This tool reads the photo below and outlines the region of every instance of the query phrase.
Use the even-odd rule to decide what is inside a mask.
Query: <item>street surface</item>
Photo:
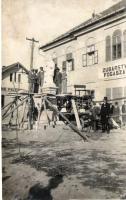
[[[3,137],[2,141],[3,149],[3,199],[6,200],[60,200],[80,199],[126,199],[126,129],[124,128],[111,131],[109,135],[100,131],[96,133],[88,133],[89,137],[89,142],[83,142],[81,138],[67,126],[63,125],[57,125],[56,128],[48,127],[45,131],[41,124],[38,131],[34,130],[31,131],[27,130],[19,130],[16,134],[16,130],[7,130],[3,129]],[[18,135],[18,141],[17,138],[17,133]]]

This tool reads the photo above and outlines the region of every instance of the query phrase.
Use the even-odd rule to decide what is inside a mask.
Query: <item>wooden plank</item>
[[[62,113],[55,108],[46,97],[44,97],[46,102],[47,102],[52,109],[56,111],[56,113],[62,117],[68,124],[72,130],[78,134],[84,141],[88,141],[89,140],[87,136],[86,135],[82,135],[81,131],[68,120],[63,114],[64,113]]]
[[[2,116],[2,120],[9,116],[10,114],[16,110],[17,110],[17,108],[23,104],[28,98],[29,97],[25,97],[22,101],[21,103],[20,103],[13,109],[8,113],[6,115]]]
[[[72,103],[73,109],[75,116],[76,121],[78,129],[81,130],[82,130],[82,129],[79,117],[77,109],[75,102],[74,98],[73,100],[72,98]]]

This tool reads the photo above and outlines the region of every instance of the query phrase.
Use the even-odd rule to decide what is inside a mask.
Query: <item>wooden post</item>
[[[32,42],[31,47],[31,52],[30,65],[30,70],[33,69],[33,63],[34,49],[34,45],[35,41],[37,43],[40,41],[36,41],[33,37],[32,39],[26,38],[26,40],[28,40]]]
[[[46,102],[47,102],[52,109],[56,111],[57,115],[59,115],[68,123],[72,130],[74,130],[84,141],[88,141],[88,137],[86,135],[82,135],[81,131],[79,130],[78,129],[78,128],[71,123],[63,114],[64,113],[62,113],[55,108],[52,104],[47,98],[48,97],[44,97]]]
[[[31,94],[30,93],[29,97],[28,101],[29,99],[28,104],[28,109],[29,107],[28,112],[28,128],[30,131],[33,127],[33,111],[32,98]]]
[[[20,103],[8,113],[6,115],[2,116],[2,120],[9,116],[12,112],[13,112],[20,106],[29,98],[27,97],[25,97],[22,101],[21,103]]]
[[[79,117],[77,109],[75,102],[74,98],[73,100],[72,98],[72,104],[74,112],[77,125],[78,129],[81,130],[82,130],[82,127],[81,126]]]

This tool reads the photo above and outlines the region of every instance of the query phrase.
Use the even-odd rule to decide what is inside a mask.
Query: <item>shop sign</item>
[[[120,77],[124,77],[126,74],[126,64],[122,64],[120,65],[112,66],[104,68],[103,67],[103,72],[104,78],[118,77],[122,76]]]

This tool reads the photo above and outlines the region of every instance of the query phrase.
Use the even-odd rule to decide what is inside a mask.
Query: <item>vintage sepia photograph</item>
[[[1,87],[1,125],[2,129],[1,138],[2,154],[1,152],[2,168],[2,200],[83,200],[126,199],[126,0],[1,0],[1,31],[2,35],[1,44],[2,48]]]

